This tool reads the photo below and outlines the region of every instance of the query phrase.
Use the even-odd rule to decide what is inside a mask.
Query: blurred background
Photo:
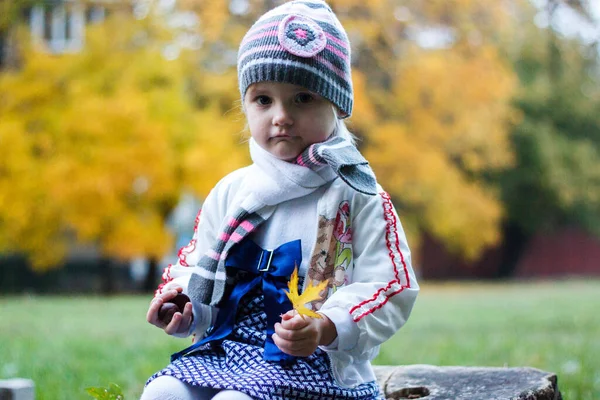
[[[451,294],[474,291],[465,308],[479,301],[479,290],[498,294],[495,303],[526,292],[549,308],[557,307],[555,284],[569,279],[564,299],[579,299],[565,309],[565,317],[539,330],[556,329],[584,307],[591,308],[577,319],[591,332],[600,326],[591,306],[600,300],[600,0],[329,0],[351,38],[355,107],[349,126],[385,189],[390,193],[409,238],[415,270],[425,286]],[[176,259],[178,249],[190,241],[197,213],[210,188],[225,174],[249,163],[244,117],[240,110],[235,63],[240,39],[258,16],[282,0],[0,0],[0,295],[0,311],[11,321],[10,306],[30,302],[37,294],[118,295],[146,294],[122,301],[136,301],[138,317],[143,320],[147,300],[160,281],[161,270]],[[573,399],[600,397],[600,365],[562,354],[556,362],[543,357],[545,346],[532,357],[514,361],[573,375],[585,369],[590,373],[571,385]],[[0,377],[40,374],[18,365],[19,350],[3,348],[14,357],[0,369]],[[575,346],[581,357],[600,357],[596,330]],[[415,353],[414,362],[484,364],[485,359],[429,358]],[[137,370],[133,392],[159,364]],[[434,310],[449,298],[425,298]]]
[[[1,292],[153,290],[164,266],[191,237],[195,216],[203,198],[221,176],[249,162],[236,78],[236,53],[241,37],[258,15],[282,2],[241,0],[47,1],[3,0],[0,12],[0,233]],[[390,192],[409,236],[418,274],[425,279],[480,279],[600,275],[600,2],[588,0],[418,1],[414,0],[330,1],[346,28],[352,43],[356,107],[349,124],[384,188]]]
[[[235,68],[237,45],[250,24],[277,1],[228,0],[65,1],[3,0],[0,11],[0,233],[2,291],[84,291],[152,290],[167,258],[190,239],[196,212],[208,191],[224,174],[248,163],[243,116],[240,111]],[[427,1],[344,1],[330,1],[348,31],[352,44],[356,108],[349,125],[385,188],[391,193],[408,233],[419,276],[428,279],[539,277],[600,274],[600,71],[599,66],[600,2],[581,0]]]

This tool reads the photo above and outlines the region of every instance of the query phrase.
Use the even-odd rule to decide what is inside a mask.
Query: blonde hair
[[[349,131],[346,125],[345,120],[338,117],[338,112],[337,107],[333,106],[333,110],[336,120],[336,124],[335,129],[333,134],[347,140],[356,146],[356,137],[353,133]]]

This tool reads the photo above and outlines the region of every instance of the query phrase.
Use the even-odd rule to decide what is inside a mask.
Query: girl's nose
[[[293,125],[293,118],[291,112],[284,105],[280,105],[275,108],[275,112],[273,116],[273,126],[278,126]]]

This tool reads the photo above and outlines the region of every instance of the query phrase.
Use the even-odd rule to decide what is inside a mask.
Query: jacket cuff
[[[201,339],[205,336],[208,329],[210,327],[214,324],[214,320],[216,316],[216,311],[213,307],[203,304],[196,304],[192,301],[193,307],[193,314],[194,318],[190,332],[195,334],[197,338]]]
[[[326,351],[351,351],[358,343],[360,331],[358,325],[353,320],[348,310],[341,307],[331,307],[333,308],[322,309],[318,312],[326,316],[333,322],[336,327],[337,333],[337,338],[330,344],[326,346],[321,346],[319,347]]]

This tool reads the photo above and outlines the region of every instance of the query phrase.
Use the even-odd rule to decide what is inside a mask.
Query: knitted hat
[[[351,77],[350,52],[350,43],[343,27],[329,6],[322,0],[295,0],[283,4],[269,11],[259,18],[245,35],[241,43],[238,54],[238,78],[242,100],[249,86],[255,82],[272,81],[299,85],[320,95],[332,102],[339,110],[342,118],[348,117],[352,113],[353,101],[353,90]]]

